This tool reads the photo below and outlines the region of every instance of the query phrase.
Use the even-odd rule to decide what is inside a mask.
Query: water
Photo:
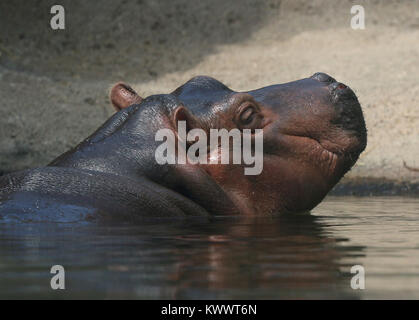
[[[226,217],[203,219],[148,221],[138,225],[112,225],[38,224],[13,225],[0,223],[0,298],[62,298],[195,299],[231,299],[340,298],[344,299],[403,298],[419,298],[419,198],[377,197],[329,197],[309,215],[287,217],[250,219]],[[50,289],[50,267],[58,264],[64,266],[66,273],[66,290],[54,290]],[[365,290],[353,290],[350,285],[352,275],[349,269],[354,265],[362,265],[365,269]]]

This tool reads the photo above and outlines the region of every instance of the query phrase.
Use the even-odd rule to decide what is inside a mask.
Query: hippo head
[[[190,200],[214,214],[238,213],[252,215],[307,211],[315,207],[354,164],[366,146],[366,129],[360,105],[352,89],[323,73],[316,73],[311,77],[283,84],[278,84],[247,92],[236,92],[211,77],[195,77],[169,94],[151,96],[142,100],[127,84],[119,83],[111,89],[111,99],[118,112],[98,131],[74,151],[58,159],[52,165],[76,164],[80,167],[117,173],[135,178],[141,176]],[[154,140],[157,130],[164,128],[172,131],[177,142],[180,138],[178,122],[184,120],[186,130],[201,129],[210,135],[211,129],[237,129],[239,133],[250,132],[253,138],[263,132],[263,169],[257,175],[245,175],[242,164],[229,163],[223,164],[186,162],[169,165],[157,165],[154,155],[158,144]],[[211,158],[214,154],[206,139],[205,157]],[[192,143],[186,143],[185,148],[190,148]],[[78,152],[79,156],[75,161],[74,154]],[[95,150],[94,143],[99,146]],[[94,168],[89,167],[94,162]]]
[[[283,84],[274,85],[251,91],[238,93],[231,90],[217,80],[206,77],[196,77],[177,89],[173,93],[192,114],[190,123],[200,123],[205,129],[214,128],[263,129],[263,169],[260,175],[244,175],[240,165],[206,165],[202,166],[206,171],[233,199],[242,212],[254,213],[273,212],[298,212],[310,210],[319,203],[332,188],[354,164],[366,146],[366,128],[361,108],[356,96],[350,88],[324,73],[317,73],[309,78]]]

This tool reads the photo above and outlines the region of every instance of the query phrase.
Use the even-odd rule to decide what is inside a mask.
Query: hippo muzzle
[[[270,122],[265,128],[265,153],[277,156],[277,162],[271,162],[267,159],[265,165],[265,170],[270,173],[277,172],[278,179],[287,181],[287,191],[278,186],[287,196],[284,205],[288,211],[304,211],[313,208],[355,163],[361,152],[365,149],[367,141],[367,133],[361,107],[355,94],[350,88],[324,73],[316,73],[308,78],[284,84],[271,86],[248,92],[265,110]]]

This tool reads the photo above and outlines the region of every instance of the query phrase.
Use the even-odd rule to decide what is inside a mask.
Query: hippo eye
[[[253,128],[257,126],[260,121],[259,121],[261,118],[257,108],[251,103],[245,103],[240,109],[237,116],[235,121],[238,127],[241,128]]]
[[[253,107],[251,106],[246,108],[241,112],[240,117],[240,122],[245,125],[246,125],[250,124],[253,120],[254,117],[256,113]]]

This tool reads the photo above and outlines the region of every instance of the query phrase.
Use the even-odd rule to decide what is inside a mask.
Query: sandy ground
[[[368,147],[345,180],[368,181],[375,178],[418,185],[419,173],[403,168],[403,161],[414,168],[419,166],[419,1],[359,1],[366,9],[366,30],[354,30],[350,28],[350,8],[356,2],[343,0],[335,1],[217,1],[199,2],[182,0],[178,1],[103,1],[100,7],[80,1],[62,1],[67,13],[67,29],[63,31],[51,31],[48,26],[51,1],[40,1],[36,8],[25,7],[23,1],[0,4],[0,164],[0,171],[9,171],[43,165],[84,138],[113,113],[107,98],[107,90],[112,83],[121,80],[131,83],[143,96],[169,92],[193,76],[201,74],[212,76],[222,81],[235,90],[247,90],[306,77],[318,71],[326,72],[353,88],[363,107],[368,130]]]

